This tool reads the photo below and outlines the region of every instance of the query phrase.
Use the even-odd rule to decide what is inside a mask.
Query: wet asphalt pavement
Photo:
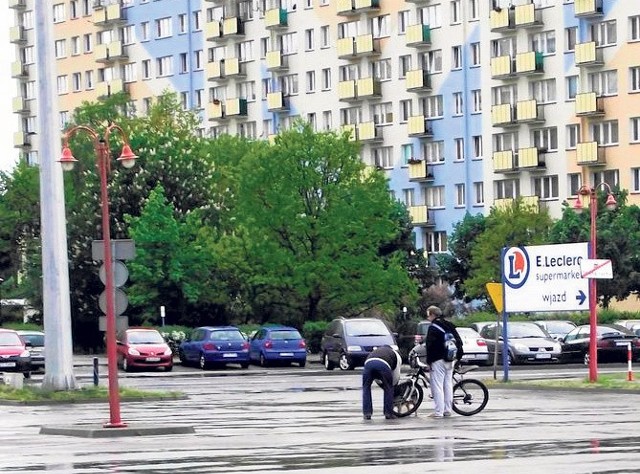
[[[228,370],[190,374],[123,374],[119,385],[149,389],[176,390],[189,395],[187,400],[128,402],[121,403],[122,420],[132,425],[169,424],[194,426],[195,434],[92,439],[38,434],[43,425],[73,426],[102,423],[109,419],[108,404],[22,406],[0,405],[0,473],[138,473],[143,474],[194,473],[382,473],[387,474],[414,473],[640,473],[640,395],[601,393],[491,389],[488,407],[477,416],[428,419],[430,403],[425,401],[417,416],[396,420],[385,420],[381,413],[382,391],[374,388],[374,418],[364,422],[360,409],[360,372],[327,372],[320,368],[276,368],[268,370],[253,368],[246,370]],[[490,373],[476,373],[483,378]]]

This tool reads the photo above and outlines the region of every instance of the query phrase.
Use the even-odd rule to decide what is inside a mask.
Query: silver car
[[[515,364],[529,362],[559,362],[562,350],[561,344],[552,338],[546,331],[536,324],[532,322],[509,322],[507,326],[508,348],[508,359],[510,364]],[[480,335],[485,339],[490,353],[493,354],[496,349],[496,331],[498,336],[498,361],[502,360],[503,343],[502,334],[502,325],[493,324],[484,327]]]
[[[488,347],[486,341],[482,338],[478,332],[471,328],[463,327],[458,327],[457,330],[463,342],[463,349],[464,353],[461,362],[482,365],[488,365],[490,362]]]

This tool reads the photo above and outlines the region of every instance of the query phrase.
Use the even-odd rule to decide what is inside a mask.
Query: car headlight
[[[168,346],[167,348],[163,354],[163,355],[168,356],[172,355],[172,351]]]
[[[136,355],[136,356],[140,355],[140,353],[139,351],[135,349],[130,347],[128,350],[128,354],[131,355]]]
[[[20,353],[19,357],[30,357],[31,355],[30,351],[29,350],[25,350]]]
[[[562,351],[562,347],[561,344],[555,344],[554,347],[554,352],[560,352]]]
[[[361,352],[363,347],[355,345],[353,346],[348,346],[347,349],[348,352]]]
[[[527,346],[523,344],[516,343],[515,345],[514,343],[514,349],[519,352],[528,352],[529,350],[528,346]]]

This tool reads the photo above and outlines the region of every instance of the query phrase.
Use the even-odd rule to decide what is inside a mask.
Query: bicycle
[[[479,413],[486,407],[489,397],[488,388],[478,379],[464,378],[465,374],[480,367],[476,365],[461,367],[456,363],[454,370],[453,404],[451,409],[459,415],[470,416]],[[398,417],[406,417],[416,412],[423,401],[425,392],[430,393],[430,384],[428,370],[428,365],[421,362],[418,357],[414,357],[410,365],[416,369],[409,376],[395,387],[395,392],[393,414]]]

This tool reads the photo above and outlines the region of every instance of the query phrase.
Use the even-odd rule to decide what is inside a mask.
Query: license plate
[[[463,354],[462,359],[465,360],[471,359],[472,356],[467,354],[465,355],[464,356]]]
[[[225,358],[235,358],[237,357],[237,353],[224,353],[223,356]]]
[[[2,362],[1,364],[0,362],[0,367],[15,367],[16,365],[16,363],[14,362]]]
[[[536,354],[536,359],[551,359],[551,354],[549,353],[538,353],[540,354]]]
[[[148,362],[159,362],[161,359],[158,357],[147,357],[146,360]]]
[[[282,357],[293,357],[293,353],[289,352],[283,352],[278,354]]]

